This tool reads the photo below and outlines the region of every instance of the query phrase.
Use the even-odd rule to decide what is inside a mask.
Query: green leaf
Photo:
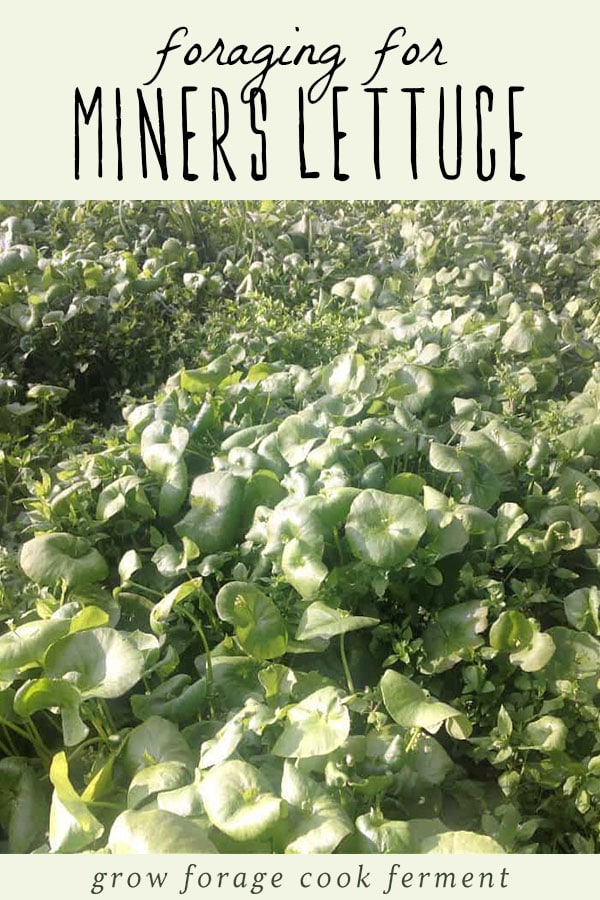
[[[136,550],[128,550],[121,558],[118,569],[120,578],[122,583],[130,580],[132,575],[143,566],[142,560]]]
[[[218,852],[209,838],[207,826],[196,820],[188,819],[164,810],[152,809],[150,810],[128,810],[120,814],[113,823],[108,840],[108,848],[112,854],[160,854],[167,853],[210,854]]]
[[[166,623],[174,608],[183,601],[198,592],[202,584],[202,578],[196,578],[184,582],[173,589],[154,605],[150,614],[150,627],[154,634],[159,635],[163,634],[166,630]]]
[[[352,353],[346,353],[336,357],[328,366],[324,367],[322,374],[322,383],[328,394],[335,396],[359,390],[367,377],[367,372],[364,359],[360,354]]]
[[[448,831],[435,836],[426,838],[421,842],[420,853],[454,854],[503,854],[507,851],[496,841],[488,836],[468,831]]]
[[[364,491],[353,501],[346,524],[345,532],[353,554],[359,559],[368,564],[382,568],[390,568],[401,566],[418,544],[427,527],[427,516],[422,505],[413,498],[388,494],[370,489]]]
[[[498,651],[511,652],[528,647],[532,640],[535,632],[532,622],[521,612],[514,610],[507,610],[502,612],[498,618],[491,627],[489,637],[491,647]]]
[[[125,509],[134,517],[144,520],[154,517],[154,511],[148,500],[138,477],[132,475],[121,477],[104,488],[99,497],[96,510],[96,518],[102,521],[107,521]]]
[[[227,354],[223,354],[213,359],[210,363],[197,369],[183,369],[181,373],[181,387],[185,390],[195,393],[204,393],[211,388],[219,384],[231,371],[231,360]]]
[[[550,634],[535,631],[531,643],[526,647],[518,651],[511,653],[509,659],[515,665],[519,665],[522,670],[526,672],[534,672],[543,669],[552,657],[555,651],[555,644]]]
[[[73,746],[85,739],[90,731],[80,717],[79,709],[82,699],[80,691],[70,682],[63,680],[47,678],[41,678],[25,682],[16,693],[14,701],[14,710],[20,716],[29,717],[39,710],[46,709],[60,708],[62,721],[63,738],[66,746]]]
[[[199,788],[206,813],[213,825],[230,837],[237,841],[251,840],[270,830],[286,813],[285,804],[281,799],[273,794],[268,782],[255,767],[245,762],[236,760],[224,762],[212,768],[200,783]]]
[[[546,715],[527,724],[523,734],[523,746],[528,749],[532,748],[544,753],[565,750],[568,733],[567,725],[562,720],[550,715]]]
[[[298,415],[290,415],[285,418],[278,428],[277,433],[277,443],[279,451],[290,467],[295,467],[304,461],[315,444],[324,438],[323,431],[304,416]]]
[[[505,352],[510,351],[522,355],[528,353],[532,354],[539,353],[552,346],[556,333],[556,328],[542,310],[525,310],[508,329],[502,339],[502,348]]]
[[[61,579],[71,588],[104,580],[108,575],[108,566],[101,554],[84,539],[65,533],[41,534],[23,545],[20,555],[20,565],[27,576],[38,583],[52,587]]]
[[[209,768],[223,762],[234,754],[243,737],[244,729],[248,715],[246,710],[242,709],[223,725],[216,734],[214,738],[203,742],[200,755],[199,769]]]
[[[110,628],[99,628],[69,635],[61,639],[52,645],[45,658],[45,666],[48,675],[53,678],[69,677],[79,690],[83,698],[92,697],[108,698],[119,697],[136,684],[141,678],[145,665],[143,656],[128,635]]]
[[[421,844],[428,838],[435,838],[446,831],[443,822],[438,818],[426,819],[416,818],[408,821],[394,820],[388,820],[374,813],[370,813],[357,817],[356,826],[359,832],[373,847],[373,852],[398,854],[413,853],[421,853]]]
[[[448,670],[463,659],[469,659],[476,648],[483,645],[484,641],[480,634],[487,629],[487,609],[474,600],[452,606],[441,610],[434,622],[427,626],[423,634],[423,648],[427,657],[421,667],[421,671],[429,673],[438,673]]]
[[[169,791],[189,784],[190,778],[189,768],[184,764],[176,761],[166,761],[145,767],[135,774],[130,783],[127,796],[127,804],[130,809],[135,809],[143,805],[150,799],[162,791]]]
[[[480,430],[469,432],[463,435],[462,440],[463,449],[476,457],[478,461],[483,462],[494,474],[502,474],[510,471],[529,453],[530,447],[529,443],[518,434],[508,429],[498,420],[494,420]]]
[[[322,561],[323,545],[322,539],[316,544],[303,541],[298,538],[293,538],[284,545],[281,565],[283,573],[290,584],[296,589],[303,599],[309,599],[316,593],[328,574],[328,569]]]
[[[68,619],[55,618],[47,620],[37,620],[25,623],[10,631],[0,637],[0,672],[8,672],[21,669],[42,662],[47,649],[54,643],[70,631],[70,623]]]
[[[287,646],[287,630],[277,606],[253,584],[244,582],[231,582],[223,586],[216,597],[216,611],[220,618],[234,626],[235,635],[242,648],[251,656],[259,660],[273,659],[284,654]]]
[[[526,523],[528,519],[528,515],[524,512],[518,504],[512,503],[504,503],[498,509],[496,515],[496,522],[495,529],[497,546],[508,543]]]
[[[393,476],[385,485],[385,491],[388,493],[402,495],[417,498],[422,494],[423,488],[426,483],[422,477],[413,473],[407,472],[403,472]]]
[[[64,752],[58,752],[53,758],[50,768],[49,777],[54,789],[51,805],[49,823],[49,844],[52,852],[69,853],[78,852],[88,847],[104,833],[104,827],[89,811],[86,804],[79,796],[69,780],[67,759]]]
[[[347,610],[331,608],[321,601],[315,601],[308,606],[303,613],[294,640],[311,640],[318,637],[328,639],[338,635],[365,628],[373,627],[379,623],[379,619],[365,616],[357,616],[350,614]]]
[[[195,758],[188,744],[175,724],[163,718],[152,716],[128,733],[125,747],[118,760],[131,778],[141,769],[162,762],[181,762],[192,772]]]
[[[567,620],[570,625],[580,631],[586,631],[597,637],[600,637],[600,593],[595,585],[588,588],[582,588],[571,593],[564,598],[564,607]]]
[[[547,634],[551,637],[556,649],[544,672],[544,676],[556,692],[561,693],[563,685],[574,682],[579,682],[581,689],[593,695],[597,692],[598,673],[600,672],[600,641],[585,632],[578,632],[569,628],[558,626],[548,630]]]
[[[546,665],[554,653],[554,644],[549,633],[540,633],[539,624],[532,618],[528,619],[520,612],[516,610],[508,610],[501,613],[490,629],[489,637],[492,648],[498,651],[510,653],[510,660],[513,665],[517,665],[527,672],[537,671]]]
[[[182,673],[174,675],[156,687],[151,693],[131,696],[131,707],[135,716],[142,721],[154,716],[166,718],[177,724],[185,724],[193,721],[198,718],[206,700],[207,690],[205,680],[201,679],[191,683],[191,676]]]
[[[300,758],[319,756],[330,754],[344,743],[350,731],[350,720],[348,709],[341,701],[337,689],[328,686],[315,691],[302,701],[288,708],[285,728],[272,749],[273,754],[277,756]]]
[[[420,727],[434,735],[445,722],[448,731],[457,739],[463,739],[469,736],[472,727],[465,715],[447,704],[434,699],[415,683],[399,673],[390,669],[385,672],[380,682],[383,699],[387,710],[396,723],[407,728]]]
[[[25,854],[30,852],[40,845],[44,839],[48,823],[49,798],[47,788],[29,760],[17,757],[6,757],[0,760],[0,826],[7,836],[9,852]]]
[[[351,821],[331,794],[302,772],[293,764],[285,760],[281,788],[281,796],[289,805],[285,845],[285,853],[333,853],[341,842],[353,829]]]
[[[203,555],[229,549],[234,545],[239,536],[241,522],[244,487],[242,480],[226,472],[211,472],[198,476],[193,482],[190,497],[191,509],[174,528],[180,537],[187,537],[195,543]]]

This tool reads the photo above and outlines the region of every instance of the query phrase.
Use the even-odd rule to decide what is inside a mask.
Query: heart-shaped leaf
[[[322,538],[316,543],[310,543],[297,538],[293,538],[284,545],[281,564],[283,573],[288,581],[304,599],[308,599],[316,593],[328,574],[328,569],[322,561],[323,545]]]
[[[191,779],[188,768],[185,764],[175,761],[167,761],[148,766],[137,772],[131,780],[128,791],[127,802],[129,809],[135,809],[144,805],[147,801],[162,791],[169,791],[187,785]]]

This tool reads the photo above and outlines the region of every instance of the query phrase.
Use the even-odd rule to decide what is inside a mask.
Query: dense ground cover
[[[600,401],[600,208],[595,203],[268,203],[258,204],[126,203],[5,204],[0,272],[2,578],[0,596],[0,828],[5,851],[390,852],[596,852],[600,838],[599,641]]]

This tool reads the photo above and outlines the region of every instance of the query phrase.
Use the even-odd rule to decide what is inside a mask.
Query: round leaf
[[[108,846],[112,854],[180,853],[197,854],[217,853],[216,849],[208,837],[207,828],[199,823],[164,810],[153,809],[151,810],[128,810],[120,814],[114,822],[109,835]]]
[[[470,854],[505,854],[505,849],[493,839],[485,835],[467,831],[451,831],[424,839],[421,844],[420,853]]]
[[[399,495],[393,495],[372,489],[364,491],[353,501],[347,521],[345,531],[353,554],[359,559],[371,565],[383,568],[399,567],[416,547],[427,526],[427,515],[422,505],[413,498]]]
[[[214,826],[236,841],[245,841],[254,839],[275,825],[285,814],[285,803],[271,792],[270,786],[255,767],[245,762],[235,760],[224,762],[214,767],[201,782],[199,787],[206,814]]]
[[[343,744],[350,732],[350,719],[348,710],[340,700],[338,693],[333,687],[327,686],[312,693],[302,701],[288,709],[286,726],[271,751],[277,756],[301,758],[326,755],[331,753]]]
[[[239,535],[243,506],[244,489],[242,480],[226,472],[210,472],[199,476],[193,481],[190,498],[191,509],[176,526],[175,530],[180,537],[186,537],[193,541],[203,554],[213,553],[229,549],[234,545]]]
[[[525,745],[544,753],[564,750],[566,745],[568,730],[566,724],[560,719],[554,716],[546,715],[528,724],[525,729],[523,736]]]
[[[66,533],[41,534],[23,545],[20,556],[20,565],[27,576],[41,585],[53,586],[62,579],[70,588],[101,581],[108,576],[108,567],[102,555],[84,539]]]
[[[144,670],[144,658],[133,642],[123,633],[110,628],[99,628],[69,635],[54,644],[48,652],[45,659],[46,671],[51,677],[58,678],[68,675],[81,692],[83,698],[90,697],[112,698],[121,696],[138,682]]]

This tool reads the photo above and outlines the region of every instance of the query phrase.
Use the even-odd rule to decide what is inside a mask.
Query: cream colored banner
[[[498,900],[518,900],[530,896],[543,896],[545,900],[561,900],[572,893],[574,885],[586,886],[597,883],[599,864],[595,856],[416,855],[396,856],[238,856],[121,856],[79,855],[36,857],[34,865],[17,856],[4,857],[2,864],[3,890],[7,896],[16,891],[24,897],[60,895],[61,900],[81,900],[85,897],[100,897],[104,900],[182,900],[231,900],[259,896],[264,900],[315,898],[322,900],[357,900],[361,898],[440,900],[447,897]]]
[[[5,3],[2,9],[0,194],[7,198],[389,198],[599,198],[597,87],[599,80],[596,43],[600,22],[600,5],[594,0],[563,2],[458,0],[374,0],[358,4],[312,0],[293,5],[273,0],[226,0],[212,5],[194,0],[105,0],[100,4],[69,0],[31,0],[27,3]]]

